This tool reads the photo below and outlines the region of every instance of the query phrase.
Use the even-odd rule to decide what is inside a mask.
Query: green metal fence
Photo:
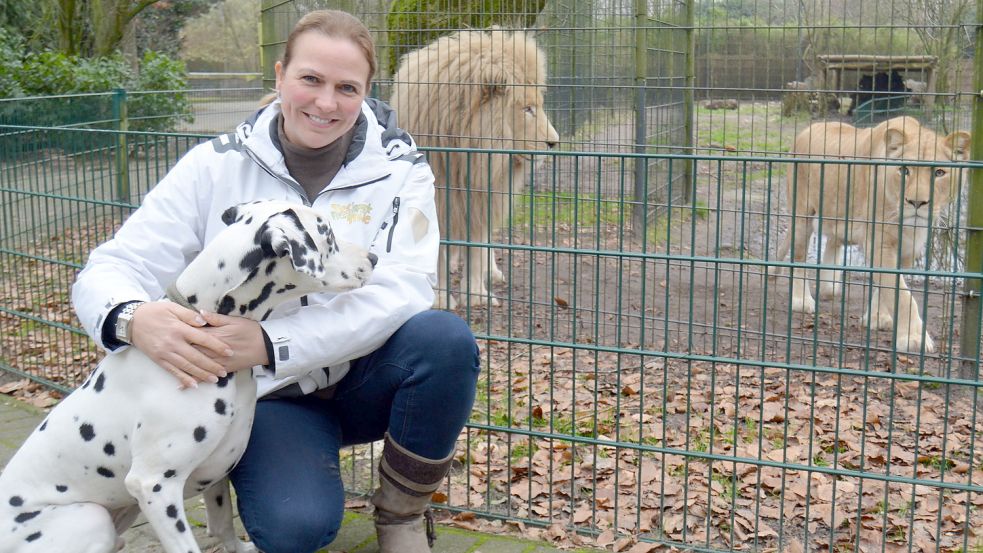
[[[562,137],[558,151],[538,155],[523,187],[509,186],[510,223],[493,234],[443,242],[493,255],[505,279],[492,288],[498,307],[464,294],[459,310],[481,341],[482,373],[474,412],[461,439],[456,466],[436,499],[451,513],[468,512],[543,529],[574,531],[602,545],[626,538],[702,551],[983,551],[983,427],[979,377],[983,232],[983,142],[975,140],[971,161],[907,165],[964,172],[952,204],[924,228],[932,236],[913,268],[871,267],[862,249],[850,248],[835,260],[846,262],[837,296],[819,297],[822,271],[838,268],[822,261],[823,238],[812,238],[806,260],[796,263],[775,254],[793,219],[785,179],[795,162],[785,155],[797,133],[817,120],[858,122],[848,107],[864,73],[901,70],[913,80],[931,80],[912,60],[928,54],[950,85],[913,94],[904,109],[943,135],[961,128],[983,137],[981,1],[964,21],[917,8],[915,0],[834,3],[772,2],[546,2],[538,37],[551,59],[547,108]],[[92,246],[105,240],[179,156],[212,133],[227,130],[251,112],[263,91],[257,88],[230,99],[220,88],[190,100],[196,120],[172,133],[122,131],[116,115],[101,130],[0,122],[0,362],[6,370],[67,391],[79,382],[99,357],[67,306],[68,287]],[[936,350],[898,351],[894,327],[872,330],[862,319],[873,300],[877,275],[904,275]],[[267,69],[292,22],[305,10],[337,2],[265,2],[263,41]],[[353,494],[372,490],[375,451],[370,445],[345,453],[345,479]],[[383,51],[391,45],[385,24],[388,2],[344,3],[371,24]],[[818,297],[815,314],[793,312],[791,268]],[[822,159],[822,173],[889,166],[883,159]],[[476,166],[484,156],[520,156],[519,150],[446,150]],[[975,52],[960,41],[954,57],[938,43],[946,33],[975,40]],[[828,213],[819,217],[817,231],[845,221]],[[857,227],[874,224],[863,214],[845,219]],[[382,74],[376,94],[388,97],[388,74]],[[888,286],[889,303],[899,302],[900,292]]]
[[[461,241],[462,246],[486,249],[498,258],[507,283],[494,288],[503,305],[491,308],[466,302],[459,312],[469,320],[482,346],[482,374],[475,410],[460,443],[459,464],[443,490],[448,508],[537,525],[555,523],[607,540],[610,531],[660,543],[717,551],[783,548],[849,548],[973,550],[982,521],[980,380],[959,376],[962,284],[981,274],[929,265],[906,273],[939,348],[935,354],[895,352],[890,331],[872,331],[859,324],[874,270],[857,264],[846,269],[845,292],[810,316],[789,311],[790,279],[772,274],[791,263],[773,257],[788,218],[781,199],[787,158],[645,155],[658,158],[671,173],[689,163],[714,177],[712,187],[695,182],[698,202],[667,209],[665,217],[634,230],[630,203],[599,189],[600,167],[629,178],[637,154],[551,153],[528,192],[517,192],[511,227],[487,240]],[[90,248],[106,238],[177,158],[204,137],[198,135],[1,126],[0,133],[43,145],[30,151],[0,151],[3,225],[0,318],[4,368],[68,390],[78,383],[100,356],[80,332],[67,303],[68,287]],[[371,449],[359,448],[347,455],[349,486],[356,493],[372,489]],[[579,167],[577,186],[558,181],[558,167]],[[120,175],[116,144],[126,143],[126,175]],[[91,148],[42,147],[66,141]],[[962,237],[964,219],[949,222]],[[117,186],[124,177],[130,184],[128,195]],[[817,264],[799,264],[815,276]]]

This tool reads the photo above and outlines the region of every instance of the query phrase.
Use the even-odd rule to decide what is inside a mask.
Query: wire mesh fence
[[[934,147],[903,164],[886,159],[888,140],[833,148],[829,129],[808,135],[817,157],[788,157],[797,136],[815,122],[850,123],[866,133],[890,117],[909,115],[940,138],[972,127],[972,71],[980,72],[970,33],[981,17],[969,2],[771,2],[543,2],[531,25],[525,23],[534,2],[519,3],[495,20],[506,31],[531,27],[548,63],[543,107],[558,135],[556,147],[532,151],[515,142],[480,148],[421,142],[431,158],[475,170],[497,161],[523,169],[504,176],[504,187],[481,189],[479,174],[437,184],[462,193],[469,214],[506,206],[505,225],[442,237],[460,253],[439,293],[455,300],[481,342],[482,372],[475,409],[458,447],[457,464],[437,499],[449,510],[543,527],[556,524],[610,545],[616,536],[707,551],[780,550],[977,551],[983,520],[979,361],[980,316],[966,290],[980,280],[980,267],[967,266],[976,205],[969,190],[980,157],[953,158],[950,147]],[[180,155],[208,133],[227,130],[252,110],[263,91],[256,88],[240,98],[190,102],[214,108],[213,124],[179,134],[0,126],[0,176],[4,229],[0,315],[4,368],[71,388],[99,356],[78,330],[65,299],[73,274],[94,244],[106,238]],[[421,47],[432,28],[419,8],[411,26],[392,28],[389,2],[268,2],[263,11],[265,78],[291,25],[310,8],[341,7],[361,16],[374,31],[382,59],[374,95],[389,100],[395,90],[391,49]],[[911,195],[873,195],[879,208],[834,194],[842,182],[898,192],[922,182],[928,216],[901,218]],[[858,245],[838,249],[837,230],[897,237],[895,257],[913,249],[910,268]],[[375,452],[371,446],[345,453],[346,481],[353,494],[372,491]],[[906,301],[898,277],[903,277],[923,326],[916,332],[898,321]],[[818,184],[820,199],[840,198],[812,212],[795,201]],[[493,266],[502,278],[475,284],[462,276]],[[474,14],[462,8],[445,32],[464,30]],[[783,258],[778,246],[795,232],[808,237]],[[868,325],[880,303],[892,320]],[[821,178],[808,182],[794,170],[812,166]],[[802,308],[803,286],[815,300],[812,312]],[[792,231],[795,216],[814,220]],[[897,72],[906,90],[890,90]]]

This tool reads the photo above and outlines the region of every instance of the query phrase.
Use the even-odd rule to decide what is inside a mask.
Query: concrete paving
[[[554,553],[560,550],[546,543],[468,531],[437,525],[438,539],[433,548],[433,553]],[[44,417],[44,411],[0,393],[0,466],[5,466],[19,446]],[[362,513],[348,512],[338,538],[321,552],[378,553],[371,517]],[[149,525],[141,516],[123,536],[127,543],[123,553],[163,553],[156,537]],[[203,552],[222,551],[215,539],[206,536],[204,507],[200,496],[187,501],[186,506],[189,520]],[[235,522],[240,535],[244,537],[245,533],[237,517]],[[580,553],[587,553],[600,550],[580,549]]]

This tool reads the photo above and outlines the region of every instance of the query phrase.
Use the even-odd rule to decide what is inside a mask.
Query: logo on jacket
[[[339,221],[344,221],[350,224],[360,222],[367,225],[371,219],[371,204],[367,203],[358,204],[354,203],[347,204],[331,204],[330,207],[332,218]]]

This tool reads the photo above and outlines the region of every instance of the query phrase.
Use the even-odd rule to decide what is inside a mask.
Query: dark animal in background
[[[879,72],[873,75],[866,74],[861,76],[858,82],[857,89],[851,96],[853,100],[847,115],[852,115],[856,107],[869,100],[876,98],[910,93],[911,91],[906,85],[903,77],[897,70],[893,70],[889,73]]]

